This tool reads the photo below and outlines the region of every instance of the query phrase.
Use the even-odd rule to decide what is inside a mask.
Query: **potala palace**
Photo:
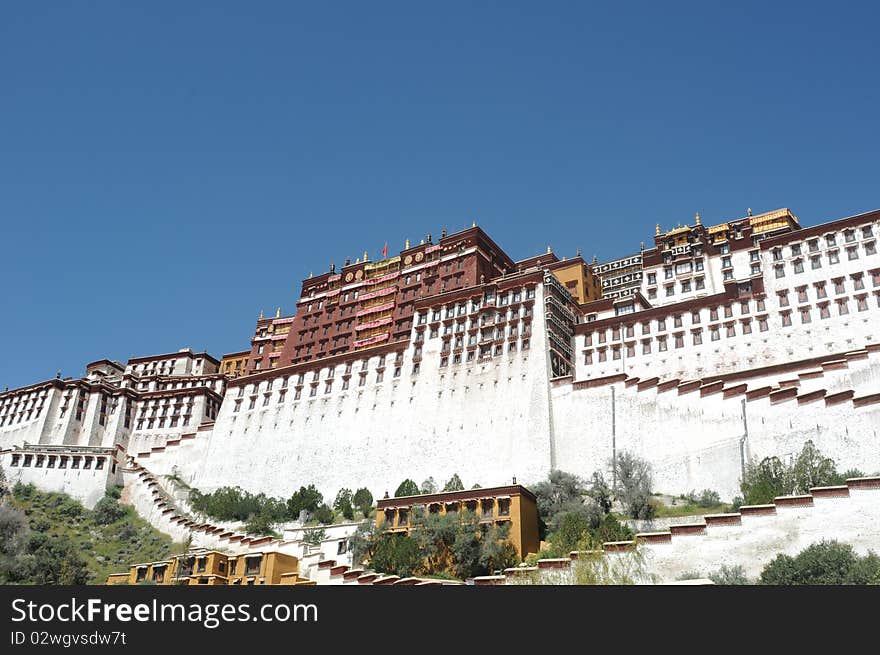
[[[378,499],[406,477],[447,479],[454,474],[488,487],[538,482],[556,468],[586,477],[605,469],[615,452],[629,451],[652,463],[655,491],[676,494],[712,488],[728,499],[738,494],[745,463],[773,455],[789,460],[809,439],[843,469],[880,470],[880,256],[877,251],[880,210],[803,228],[787,208],[705,226],[698,213],[693,224],[655,230],[653,243],[634,254],[602,263],[545,252],[516,262],[480,227],[423,239],[375,262],[365,256],[304,279],[294,314],[259,317],[248,349],[217,358],[190,350],[86,365],[84,378],[51,379],[0,394],[0,461],[9,478],[68,493],[92,506],[110,484],[125,484],[124,497],[158,528],[178,538],[195,528],[198,544],[207,548],[264,546],[229,527],[194,523],[164,476],[171,475],[205,492],[226,485],[283,497],[310,483],[330,498],[340,487],[368,487]],[[850,520],[874,526],[852,538],[878,541],[876,505],[852,497],[880,487],[880,480],[863,479],[835,492],[816,492],[815,502],[850,503]],[[752,509],[718,524],[744,531],[746,522],[814,505],[813,497],[761,512]],[[836,510],[823,511],[821,519],[778,517],[786,535],[808,523],[817,534],[834,528]],[[723,561],[732,547],[728,539],[714,550]],[[709,540],[705,526],[690,531]]]

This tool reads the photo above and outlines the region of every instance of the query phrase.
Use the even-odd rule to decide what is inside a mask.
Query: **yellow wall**
[[[106,584],[138,584],[138,569],[143,571],[142,580],[153,580],[155,571],[165,565],[164,578],[155,584],[169,585],[178,584],[194,585],[205,584],[210,585],[247,584],[247,578],[254,578],[253,584],[277,585],[283,583],[283,576],[287,576],[286,584],[290,584],[290,573],[295,580],[299,572],[298,559],[293,556],[273,551],[266,553],[254,553],[249,556],[261,558],[259,569],[253,574],[245,575],[245,560],[247,553],[232,557],[216,550],[175,556],[166,561],[132,565],[128,573],[110,574]],[[193,558],[192,572],[186,572],[186,560]],[[238,567],[234,575],[230,575],[232,561],[238,561]],[[204,558],[204,568],[200,568],[198,562],[199,558]],[[200,583],[200,578],[207,581]]]
[[[602,292],[600,279],[580,260],[574,260],[569,264],[564,264],[552,270],[553,274],[572,294],[578,303],[582,303],[601,298]],[[568,286],[569,282],[574,282],[575,286]]]
[[[498,498],[477,499],[476,514],[478,518],[482,518],[482,504],[484,500],[492,500],[492,521],[496,523],[510,522],[509,540],[514,546],[520,559],[524,560],[526,555],[533,552],[537,553],[539,549],[538,534],[538,520],[536,503],[528,497],[521,495],[510,495],[509,516],[499,516]],[[392,532],[408,532],[412,522],[412,507],[406,509],[408,513],[406,526],[399,526],[399,510],[394,511],[393,522],[388,526]],[[440,502],[440,514],[444,516],[447,512],[447,505],[458,504],[460,514],[467,511],[466,503],[459,501]],[[385,510],[380,508],[376,513],[376,526],[380,527],[386,519]],[[436,503],[425,503],[425,511],[429,512],[429,506]]]

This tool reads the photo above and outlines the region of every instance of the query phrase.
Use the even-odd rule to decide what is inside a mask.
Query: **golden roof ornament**
[[[701,219],[700,212],[696,212],[695,219],[696,223],[694,223],[698,226],[701,225]]]
[[[552,254],[552,250],[550,245],[548,245],[547,248],[547,254]]]
[[[259,318],[260,320],[264,319],[264,313],[262,309],[261,308]]]
[[[281,309],[279,306],[276,311],[276,318],[280,318],[281,316]]]
[[[357,258],[355,263],[358,264],[360,263],[360,258]]]
[[[411,247],[410,245],[410,241],[411,240],[407,239],[405,241],[405,249],[409,249]]]
[[[475,220],[473,221],[472,222],[472,228],[478,227],[477,226],[477,224]]]
[[[747,216],[750,217],[754,214],[752,214],[752,209],[750,208],[748,208],[747,211]]]
[[[363,260],[365,262],[369,261],[368,258],[368,252],[366,251],[364,251]]]
[[[659,223],[657,223],[655,229],[655,235],[660,235],[661,233],[661,228]]]

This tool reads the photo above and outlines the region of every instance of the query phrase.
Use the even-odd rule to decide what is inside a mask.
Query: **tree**
[[[244,527],[245,531],[249,534],[264,536],[279,536],[274,530],[274,523],[271,516],[266,512],[260,512],[251,516],[246,523]]]
[[[811,440],[807,440],[792,467],[791,476],[793,484],[792,493],[807,494],[812,487],[834,485],[838,478],[834,460],[823,456],[815,446]]]
[[[561,515],[558,528],[549,537],[552,544],[552,555],[561,557],[578,548],[578,544],[587,536],[589,536],[591,528],[595,527],[589,517],[582,513],[576,512],[568,512]]]
[[[123,517],[125,513],[123,509],[111,493],[107,493],[95,506],[93,512],[95,522],[100,525],[105,525],[113,523]]]
[[[9,495],[10,491],[5,473],[1,465],[0,467],[0,502],[2,502],[5,497]]]
[[[61,538],[39,533],[31,533],[28,545],[28,578],[36,584],[63,585],[82,585],[88,582],[89,573],[85,561],[81,558],[74,545],[69,541]]]
[[[437,492],[437,485],[433,477],[429,476],[421,485],[421,494],[433,494]]]
[[[361,565],[370,558],[374,544],[381,532],[373,522],[365,522],[358,526],[355,532],[348,538],[348,551],[352,553],[352,561],[354,566]]]
[[[332,524],[334,520],[333,510],[326,504],[323,504],[317,508],[313,515],[318,522],[322,524]]]
[[[364,518],[368,518],[372,509],[373,503],[373,497],[370,491],[365,488],[359,488],[354,494],[352,502],[355,508],[359,510],[363,514]]]
[[[405,479],[398,487],[394,495],[395,497],[414,496],[420,494],[419,487],[410,479]]]
[[[333,507],[342,514],[344,518],[350,521],[354,519],[354,508],[352,502],[352,493],[350,489],[342,488],[337,494]]]
[[[509,525],[493,525],[482,533],[480,540],[480,554],[479,563],[485,574],[491,574],[497,571],[502,571],[517,564],[519,560],[515,547],[509,542]]]
[[[707,577],[717,585],[724,585],[728,586],[735,585],[745,585],[752,584],[746,576],[744,568],[740,565],[729,566],[723,565],[721,568],[707,575]]]
[[[307,487],[301,486],[299,491],[295,492],[287,501],[287,514],[291,519],[298,520],[303,511],[312,516],[323,503],[323,496],[312,483]]]
[[[649,500],[652,483],[650,464],[645,460],[640,458],[629,452],[623,451],[616,456],[616,461],[612,463],[616,472],[617,486],[616,493],[618,498],[626,509],[627,513],[631,518],[642,519],[648,519],[653,517],[654,509]]]
[[[8,584],[26,579],[25,563],[24,558],[29,540],[30,531],[27,518],[24,512],[6,503],[0,503],[0,584]]]
[[[743,493],[744,503],[749,505],[764,504],[770,504],[778,496],[784,495],[790,486],[790,471],[776,456],[765,458],[756,464],[750,462],[747,466],[740,488]]]
[[[414,539],[405,534],[383,533],[378,537],[372,550],[371,565],[376,571],[394,574],[404,577],[412,576],[421,563],[422,557],[417,544]]]
[[[863,557],[858,556],[850,544],[844,544],[831,540],[812,544],[793,557],[781,553],[765,567],[760,576],[760,583],[770,585],[859,585],[872,584],[880,573],[880,558],[873,551]]]
[[[549,473],[547,480],[540,482],[533,486],[532,490],[536,497],[539,516],[546,521],[561,511],[573,501],[580,502],[582,495],[582,484],[580,478],[572,474],[559,470],[554,470]]]
[[[443,488],[443,492],[457,491],[464,490],[464,486],[460,478],[456,472],[445,484]]]
[[[591,480],[591,485],[588,492],[596,502],[604,513],[611,512],[613,492],[605,480],[603,475],[598,471],[593,473]]]

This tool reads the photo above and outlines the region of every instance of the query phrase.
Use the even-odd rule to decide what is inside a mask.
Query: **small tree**
[[[10,492],[7,479],[4,471],[1,465],[0,468],[0,503],[8,496]]]
[[[836,483],[838,477],[834,460],[822,455],[810,439],[808,440],[792,466],[791,476],[793,484],[793,493],[807,494],[812,487],[832,485]]]
[[[752,584],[745,574],[745,569],[740,565],[727,566],[723,565],[721,568],[709,574],[706,576],[717,585],[745,585]]]
[[[314,513],[314,517],[319,523],[324,524],[332,524],[334,520],[333,510],[326,504],[322,504]]]
[[[125,513],[123,509],[119,504],[116,498],[109,491],[95,506],[93,512],[95,522],[100,525],[105,525],[113,523],[123,517]]]
[[[604,513],[611,512],[613,492],[605,480],[601,472],[593,472],[591,480],[590,488],[588,492],[596,502]]]
[[[649,519],[653,517],[653,505],[650,504],[649,499],[652,483],[652,477],[649,463],[631,453],[624,451],[619,453],[614,464],[617,481],[617,497],[625,507],[628,514],[631,518]]]
[[[352,502],[352,493],[350,489],[342,488],[337,494],[334,504],[334,508],[342,514],[345,519],[350,520],[354,520],[354,508]]]
[[[871,552],[865,557],[858,556],[850,544],[843,544],[832,540],[812,544],[793,557],[781,553],[765,567],[760,576],[760,583],[771,585],[864,585],[874,583],[880,574],[880,557]]]
[[[456,472],[445,484],[443,490],[444,492],[457,491],[464,490],[464,486],[460,478]]]
[[[433,494],[437,492],[437,485],[433,477],[429,477],[422,483],[420,493],[423,494]]]
[[[769,504],[778,496],[784,495],[790,486],[790,471],[776,456],[765,458],[756,464],[750,462],[746,468],[745,475],[741,483],[741,490],[743,494],[744,503],[748,505],[763,504]]]
[[[373,497],[370,491],[365,488],[359,488],[355,493],[353,497],[353,506],[362,513],[364,518],[368,518],[372,509],[373,503]]]
[[[405,479],[398,487],[394,495],[395,497],[414,496],[420,494],[419,487],[410,479]]]

